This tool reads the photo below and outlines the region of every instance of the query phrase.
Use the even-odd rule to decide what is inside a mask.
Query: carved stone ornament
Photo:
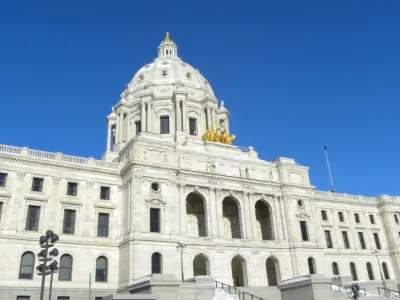
[[[149,207],[157,207],[165,209],[167,203],[158,198],[151,198],[153,199],[149,199],[145,200],[146,206]]]
[[[216,173],[216,170],[218,166],[217,162],[209,160],[208,159],[206,166],[206,168],[207,172],[212,173]]]
[[[62,177],[52,177],[52,182],[54,186],[58,186],[60,182],[61,178]]]
[[[94,182],[92,181],[88,181],[87,180],[86,185],[88,188],[92,188],[94,186]]]
[[[26,173],[27,172],[18,172],[17,174],[17,178],[19,181],[23,181],[25,177]]]
[[[171,92],[171,88],[167,87],[159,87],[158,86],[157,91],[161,93]]]

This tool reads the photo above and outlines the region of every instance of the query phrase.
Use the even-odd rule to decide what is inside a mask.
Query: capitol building
[[[199,275],[209,275],[215,280],[234,286],[253,287],[276,286],[284,280],[307,274],[346,275],[357,281],[400,280],[400,197],[384,195],[373,197],[318,191],[310,182],[308,166],[298,165],[293,158],[279,157],[271,161],[263,160],[252,146],[245,148],[236,146],[234,133],[230,129],[229,98],[225,103],[216,97],[210,84],[199,70],[179,58],[177,45],[167,35],[158,47],[158,58],[139,69],[120,96],[106,120],[108,129],[106,148],[101,160],[6,145],[0,145],[0,293],[0,299],[39,300],[41,279],[36,270],[38,263],[39,239],[49,228],[61,236],[56,245],[60,253],[57,258],[60,269],[54,276],[53,288],[54,300],[86,300],[90,276],[93,300],[114,293],[123,293],[134,280],[152,274],[172,274],[181,280],[181,252],[184,280]]]

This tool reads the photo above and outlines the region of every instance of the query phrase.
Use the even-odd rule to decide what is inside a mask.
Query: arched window
[[[340,275],[339,270],[338,264],[335,262],[333,262],[332,265],[333,274],[336,275]]]
[[[368,276],[370,280],[374,280],[374,276],[372,267],[371,263],[368,262],[366,266],[367,266]]]
[[[386,263],[384,261],[382,264],[382,267],[385,279],[390,279],[388,268]]]
[[[66,255],[62,255],[60,259],[59,276],[59,280],[62,281],[71,281],[72,275],[72,263],[73,261],[71,255],[65,254]]]
[[[153,253],[151,259],[152,268],[151,270],[152,274],[161,274],[162,272],[162,257],[160,253]]]
[[[308,261],[309,273],[311,274],[315,274],[317,273],[316,268],[315,261],[311,256],[309,259],[308,257]]]
[[[31,252],[26,252],[22,255],[21,259],[19,275],[19,279],[32,279],[33,277],[33,272],[35,261],[35,255]]]
[[[103,256],[102,256],[98,258],[96,262],[96,282],[107,282],[108,270],[108,259]]]
[[[354,280],[358,280],[358,278],[355,264],[352,262],[350,264],[350,268],[353,281]]]

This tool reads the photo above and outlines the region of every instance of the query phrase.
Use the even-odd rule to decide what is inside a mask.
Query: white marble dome
[[[201,75],[200,71],[189,64],[183,61],[178,57],[177,52],[178,48],[173,41],[169,40],[169,35],[167,35],[166,39],[162,41],[158,49],[158,57],[151,63],[145,65],[137,71],[133,78],[127,86],[125,91],[122,96],[131,94],[135,95],[145,89],[149,89],[154,93],[172,94],[173,90],[179,86],[184,86],[188,92],[189,96],[196,99],[202,99],[207,95],[215,97],[212,89],[208,81]],[[127,97],[128,101],[132,97]]]

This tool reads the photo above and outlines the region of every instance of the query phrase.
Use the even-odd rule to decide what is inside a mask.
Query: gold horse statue
[[[205,142],[207,141],[219,143],[231,145],[233,140],[237,137],[234,135],[229,135],[227,131],[225,130],[221,133],[220,127],[219,129],[218,127],[215,131],[211,128],[208,128],[206,132],[202,137],[203,142]]]

